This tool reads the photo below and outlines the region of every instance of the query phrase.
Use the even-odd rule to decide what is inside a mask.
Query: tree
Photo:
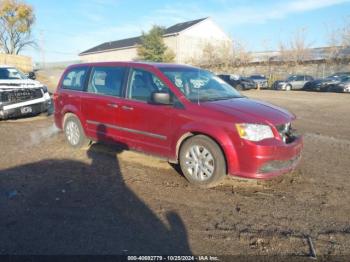
[[[161,62],[171,62],[175,59],[175,54],[165,44],[163,40],[164,28],[157,26],[153,26],[151,30],[147,33],[143,32],[141,38],[141,45],[137,47],[137,51],[139,59],[148,61]]]
[[[23,2],[15,0],[0,0],[0,47],[5,53],[10,54],[18,54],[22,51],[24,47],[29,46],[35,46],[35,43],[32,39],[31,34],[31,30],[33,25],[35,21],[35,16],[33,10],[31,6]]]
[[[347,19],[344,26],[341,31],[341,45],[344,47],[349,47],[350,45],[350,18],[347,18]]]
[[[310,50],[311,45],[306,41],[307,31],[305,28],[300,28],[295,34],[290,43],[293,61],[294,61],[296,65],[301,64],[311,57]]]
[[[234,40],[233,43],[233,57],[234,65],[237,67],[243,67],[248,65],[251,61],[251,54],[247,51],[246,46],[248,45],[243,43],[238,40]]]
[[[289,69],[290,66],[297,70],[300,68],[297,68],[311,58],[311,54],[310,50],[311,44],[306,41],[307,32],[305,28],[298,29],[296,32],[289,41],[290,42],[286,44],[282,42],[279,43],[279,50],[281,62]]]
[[[246,50],[243,44],[237,40],[229,40],[231,41],[211,42],[204,42],[202,45],[202,55],[192,59],[191,63],[195,65],[204,67],[210,69],[214,69],[214,68],[227,71],[232,67],[243,67],[248,65],[251,60],[251,55]]]

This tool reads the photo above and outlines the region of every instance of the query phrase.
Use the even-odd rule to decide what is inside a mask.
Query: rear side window
[[[67,89],[78,91],[83,91],[84,89],[84,85],[88,69],[89,68],[83,67],[85,68],[75,68],[66,73],[66,74],[63,80],[62,88]]]
[[[95,67],[92,71],[87,91],[93,93],[104,95],[121,97],[126,68],[122,67]]]

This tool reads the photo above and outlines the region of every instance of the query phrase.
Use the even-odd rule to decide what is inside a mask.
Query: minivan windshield
[[[9,67],[7,68],[0,68],[0,80],[16,80],[21,79],[19,80],[27,79],[27,77],[21,72],[15,68]]]
[[[221,79],[212,73],[207,71],[195,68],[178,68],[171,67],[167,68],[159,68],[168,78],[186,97],[188,99],[193,102],[200,102],[211,101],[224,100],[236,98],[241,98],[242,96],[238,91]]]

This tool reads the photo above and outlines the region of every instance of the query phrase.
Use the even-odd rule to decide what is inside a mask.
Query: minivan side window
[[[127,98],[146,102],[150,102],[152,93],[157,92],[163,92],[168,93],[172,95],[170,90],[157,76],[150,72],[140,69],[132,69],[131,75],[129,80],[129,84]]]
[[[62,87],[62,88],[67,89],[78,91],[83,91],[84,89],[84,85],[88,69],[89,68],[83,67],[85,68],[75,68],[69,71],[65,76],[63,80]]]
[[[123,82],[124,80],[126,69],[125,67],[94,67],[91,73],[91,76],[89,82],[87,92],[94,93],[104,95],[112,96],[121,97],[122,93]]]

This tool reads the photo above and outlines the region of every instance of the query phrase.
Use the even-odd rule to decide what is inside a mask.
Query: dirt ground
[[[298,116],[295,126],[306,140],[302,163],[295,172],[270,181],[262,182],[239,180],[228,178],[223,186],[213,189],[199,189],[192,186],[167,162],[148,156],[131,152],[123,152],[117,147],[95,144],[86,150],[75,150],[68,147],[62,134],[54,128],[52,118],[47,116],[0,122],[0,254],[148,254],[243,255],[248,257],[258,255],[280,255],[306,259],[310,254],[309,236],[318,256],[339,256],[343,260],[350,259],[350,94],[265,91],[247,91],[245,95],[288,108]]]

